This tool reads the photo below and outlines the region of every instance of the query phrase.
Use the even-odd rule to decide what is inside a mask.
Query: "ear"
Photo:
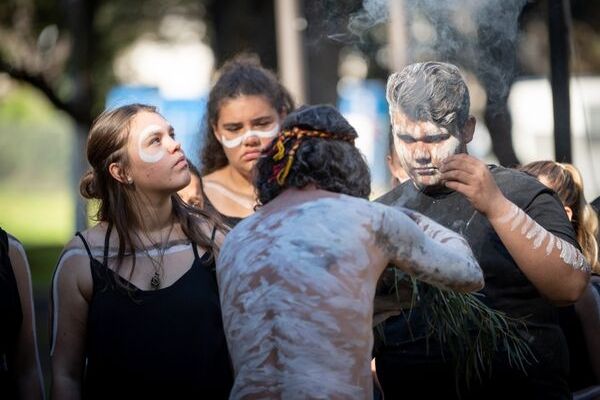
[[[125,170],[121,166],[119,163],[111,163],[108,168],[110,174],[114,179],[123,184],[129,184],[133,183],[133,181],[131,177],[126,174]]]
[[[573,212],[571,208],[567,206],[564,206],[565,211],[568,217],[569,221],[572,221]]]
[[[389,171],[393,174],[394,173],[394,169],[393,160],[391,156],[387,154],[386,159]]]
[[[215,124],[211,124],[212,129],[212,133],[218,142],[221,143],[221,139],[217,132],[217,126]]]
[[[466,144],[472,141],[476,124],[476,118],[470,115],[468,118],[462,131],[462,136],[464,144]]]

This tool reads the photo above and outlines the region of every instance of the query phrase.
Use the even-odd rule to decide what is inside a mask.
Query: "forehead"
[[[277,114],[277,112],[267,98],[261,95],[244,95],[237,97],[224,100],[219,109],[219,122],[224,123],[244,121],[267,116],[273,116]]]
[[[130,127],[130,131],[132,135],[139,134],[146,129],[151,126],[156,126],[161,129],[168,130],[170,129],[170,125],[163,117],[156,113],[146,111],[142,111],[135,115],[131,122]]]
[[[398,135],[407,135],[417,137],[429,136],[449,133],[448,129],[438,125],[433,122],[429,121],[416,120],[412,119],[400,111],[392,111],[391,116],[392,124],[394,133]]]

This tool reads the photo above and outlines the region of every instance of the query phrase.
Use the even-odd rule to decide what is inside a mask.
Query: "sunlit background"
[[[436,59],[459,63],[467,77],[472,97],[471,111],[479,120],[470,152],[490,162],[508,165],[543,159],[571,160],[583,173],[588,201],[600,195],[599,159],[600,116],[600,2],[580,0],[397,0],[390,3],[385,0],[264,0],[96,0],[3,0],[0,4],[0,226],[23,241],[31,263],[43,365],[47,374],[47,292],[54,264],[63,244],[88,223],[84,204],[78,194],[78,180],[85,167],[84,150],[86,133],[93,118],[104,108],[135,101],[155,104],[174,126],[188,156],[198,165],[205,103],[216,69],[228,58],[241,51],[256,53],[264,65],[275,70],[299,103],[335,103],[360,133],[358,144],[369,161],[373,177],[373,198],[389,189],[389,175],[385,164],[389,130],[384,81],[391,71],[411,62]],[[486,108],[491,115],[509,115],[500,128],[485,124]],[[555,148],[557,134],[568,143]],[[501,132],[512,131],[512,140]]]

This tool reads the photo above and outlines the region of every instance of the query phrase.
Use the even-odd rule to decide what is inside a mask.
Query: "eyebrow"
[[[273,120],[274,118],[274,117],[270,115],[265,115],[267,116],[262,116],[255,118],[250,121],[253,123],[258,123],[263,122],[266,120]]]

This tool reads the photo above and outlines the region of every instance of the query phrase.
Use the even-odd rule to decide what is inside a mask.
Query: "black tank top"
[[[9,257],[9,247],[8,236],[6,232],[0,228],[0,316],[1,320],[0,331],[0,398],[16,398],[17,394],[17,387],[14,372],[15,366],[11,364],[11,360],[15,359],[16,344],[23,317],[16,280]]]
[[[163,289],[147,291],[136,288],[115,272],[107,267],[108,240],[105,240],[104,264],[93,258],[88,245],[81,234],[77,233],[83,242],[90,258],[93,281],[93,293],[88,312],[86,340],[86,351],[87,363],[83,391],[85,399],[161,399],[198,398],[227,399],[232,385],[232,371],[223,329],[213,259],[208,252],[200,258],[193,242],[194,262],[190,269],[173,284]],[[117,278],[131,288],[129,292],[115,285]]]

